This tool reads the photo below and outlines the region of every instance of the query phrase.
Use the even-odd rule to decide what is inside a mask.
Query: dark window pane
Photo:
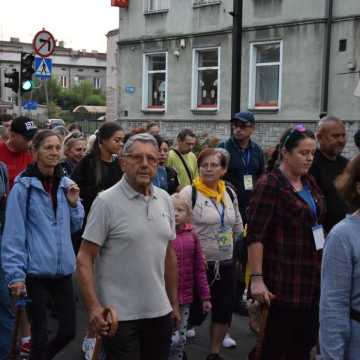
[[[151,108],[151,107],[156,108],[163,108],[165,105],[165,99],[166,95],[165,92],[166,78],[166,74],[164,73],[155,73],[153,74],[149,74],[148,79],[148,107]]]
[[[198,92],[197,103],[198,107],[217,107],[218,80],[218,70],[203,70],[198,72]]]
[[[257,67],[256,72],[256,79],[255,106],[259,107],[263,106],[268,107],[274,107],[278,106],[278,102],[279,92],[278,94],[279,86],[279,66],[277,65],[274,66]]]
[[[166,70],[166,58],[165,54],[161,54],[157,55],[153,55],[149,56],[149,71],[158,70]]]
[[[256,46],[257,52],[256,62],[259,63],[275,62],[279,62],[280,60],[280,45],[279,43],[277,44],[262,45]]]
[[[218,50],[216,49],[214,50],[208,50],[199,52],[198,59],[199,59],[198,63],[198,67],[217,67],[218,65]]]

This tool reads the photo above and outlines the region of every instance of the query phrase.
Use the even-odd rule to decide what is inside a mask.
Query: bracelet
[[[250,277],[250,278],[255,277],[263,277],[263,274],[259,273],[253,273],[255,274],[251,274]]]

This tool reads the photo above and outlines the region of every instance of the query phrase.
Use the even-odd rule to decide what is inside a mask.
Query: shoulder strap
[[[192,186],[191,195],[192,209],[194,208],[196,203],[197,197],[197,190],[193,184]]]
[[[194,208],[196,203],[197,197],[197,190],[195,186],[193,185],[192,184],[191,197],[192,209]],[[231,186],[227,185],[226,186],[226,191],[228,194],[233,204],[235,199],[236,196],[234,192],[234,190],[232,190]]]
[[[232,202],[233,203],[234,203],[235,197],[236,196],[233,190],[230,186],[226,185],[226,191],[228,194]]]
[[[181,161],[186,171],[190,181],[190,185],[192,183],[193,179],[191,175],[190,168],[189,170],[188,166],[185,161],[181,154],[175,149],[173,148],[171,149],[174,151]]]

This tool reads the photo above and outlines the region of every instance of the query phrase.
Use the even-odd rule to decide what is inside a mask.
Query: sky
[[[56,40],[65,42],[65,47],[70,47],[76,50],[86,49],[88,51],[94,50],[106,52],[106,33],[111,30],[118,28],[119,20],[119,8],[111,7],[111,0],[61,0],[57,1],[53,0],[0,0],[0,40],[10,41],[10,37],[19,37],[21,42],[31,42],[35,34],[43,28],[51,32]]]

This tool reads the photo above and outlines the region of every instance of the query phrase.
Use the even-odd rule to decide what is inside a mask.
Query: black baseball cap
[[[29,118],[24,116],[22,116],[15,118],[12,122],[10,127],[10,131],[21,135],[26,139],[30,141],[36,133],[38,129],[37,128],[33,121]]]
[[[242,122],[242,123],[254,125],[255,123],[255,119],[254,115],[250,112],[245,112],[245,111],[243,112],[239,112],[234,114],[231,119],[231,122]]]

